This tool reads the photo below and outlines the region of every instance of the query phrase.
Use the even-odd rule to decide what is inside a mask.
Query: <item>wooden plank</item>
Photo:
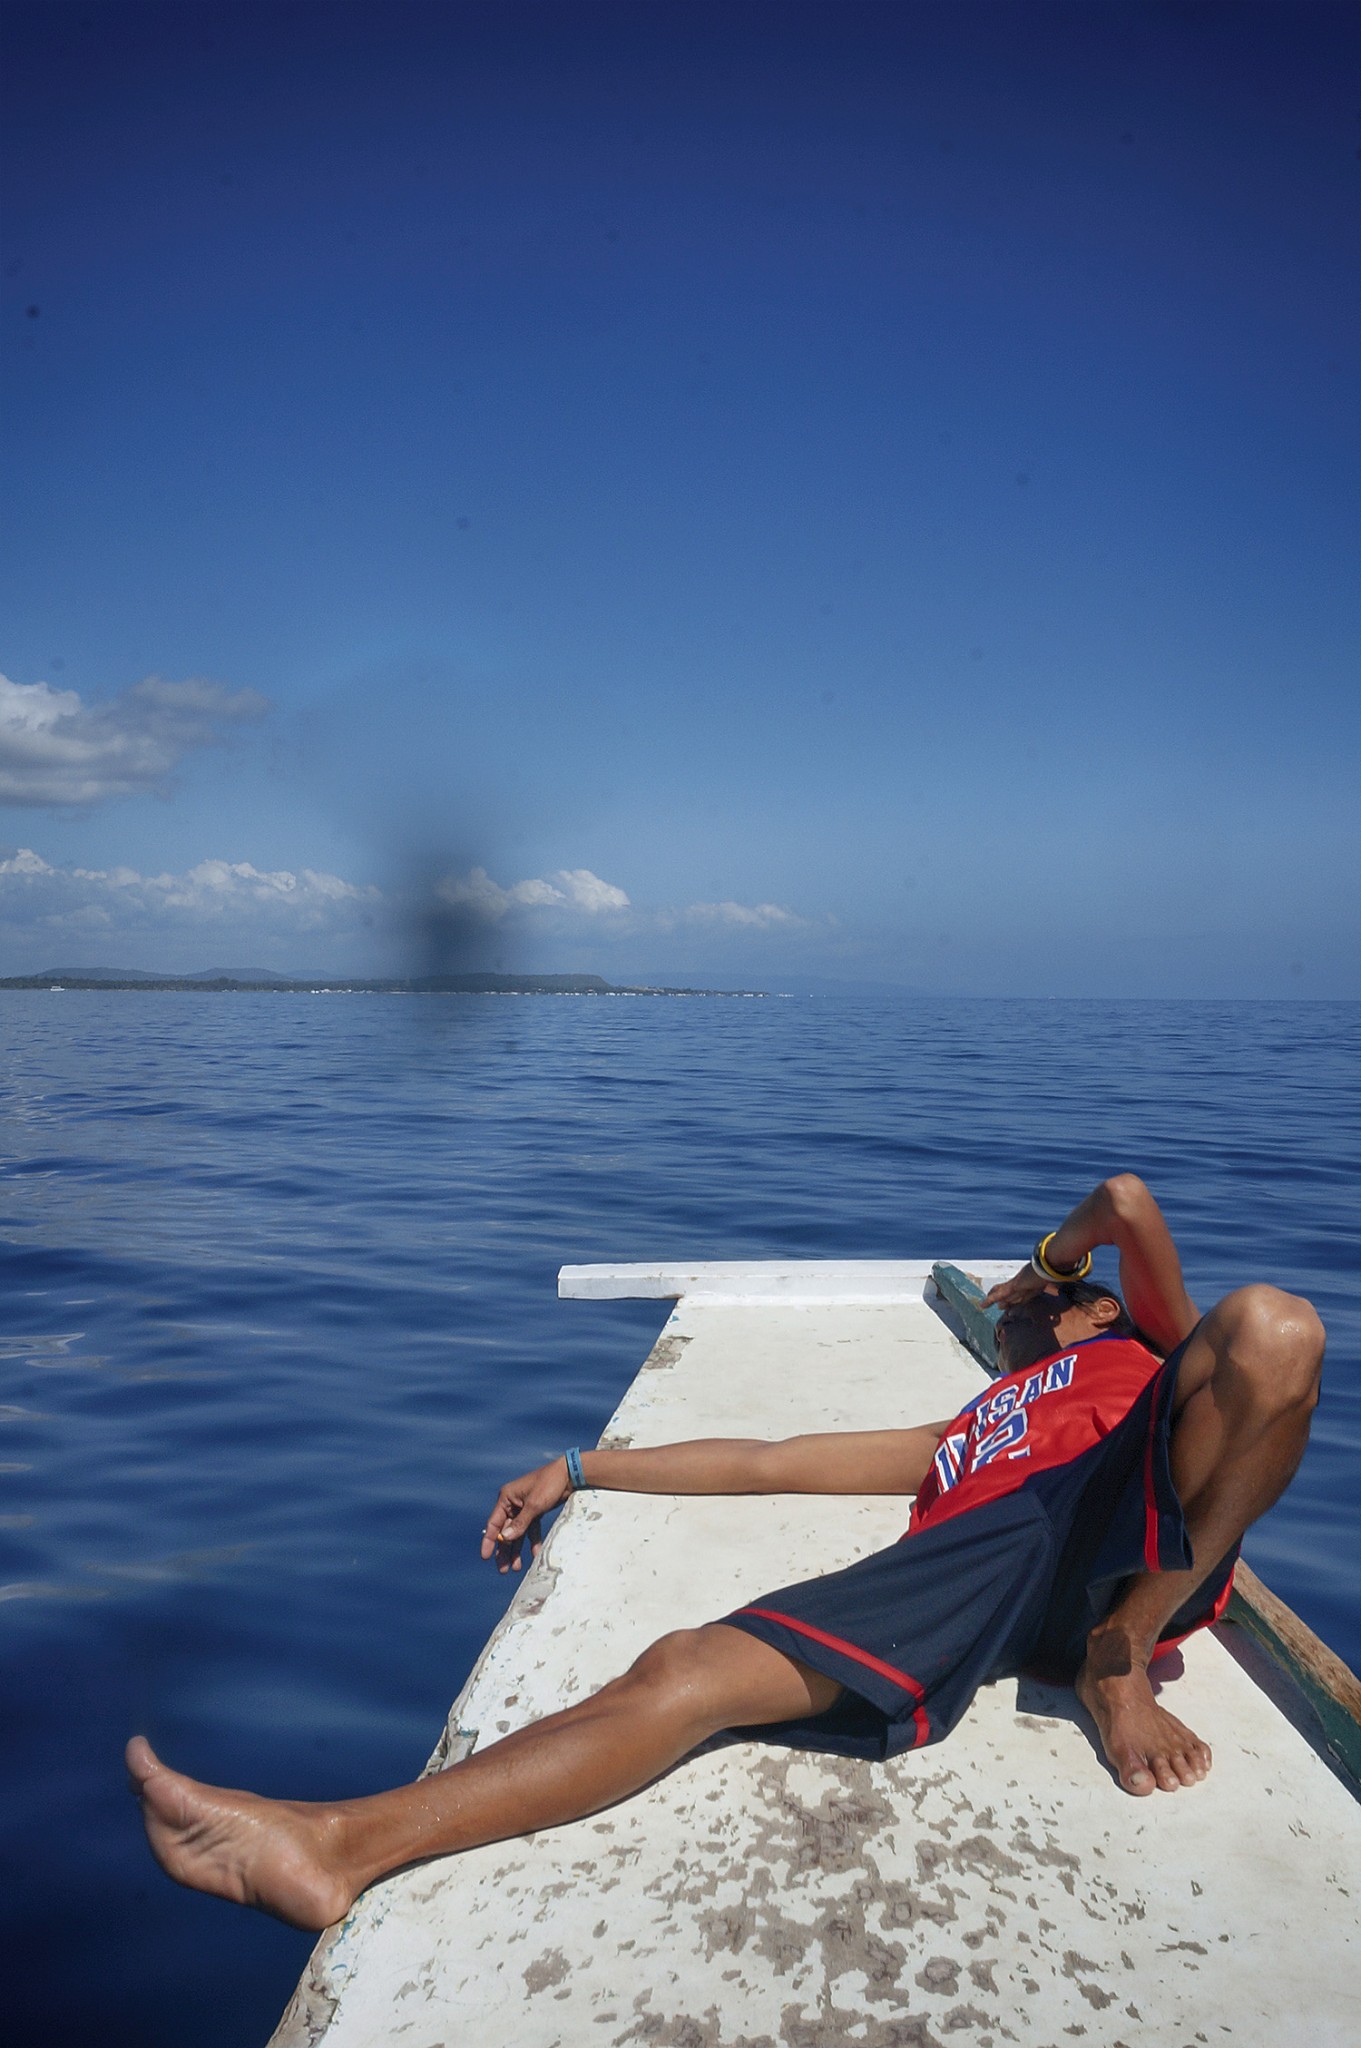
[[[1000,1308],[984,1308],[982,1292],[971,1277],[952,1264],[939,1262],[931,1267],[931,1277],[939,1293],[954,1311],[961,1324],[965,1341],[971,1353],[990,1375],[996,1377],[1000,1371],[996,1350],[996,1327],[1000,1317]]]
[[[1345,1772],[1355,1790],[1361,1793],[1361,1681],[1325,1643],[1240,1559],[1226,1618],[1250,1633],[1295,1683],[1319,1720],[1328,1749]]]

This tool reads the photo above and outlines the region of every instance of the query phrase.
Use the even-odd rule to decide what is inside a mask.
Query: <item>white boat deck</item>
[[[444,2048],[484,2040],[514,2048],[822,2048],[848,2042],[863,2048],[1067,2048],[1192,2048],[1193,2043],[1354,2048],[1361,2032],[1361,1808],[1316,1749],[1283,1681],[1238,1630],[1199,1634],[1161,1666],[1170,1707],[1214,1744],[1215,1770],[1199,1789],[1135,1801],[1116,1788],[1071,1693],[1022,1679],[987,1688],[949,1741],[879,1766],[742,1743],[699,1755],[632,1800],[591,1819],[406,1870],[375,1885],[319,1944],[272,2048]],[[601,1442],[649,1444],[688,1436],[896,1426],[952,1414],[985,1379],[946,1324],[923,1263],[812,1263],[564,1268],[564,1295],[682,1297]],[[594,1691],[663,1631],[710,1620],[766,1590],[844,1565],[901,1534],[908,1505],[884,1497],[683,1499],[588,1492],[570,1502],[455,1704],[438,1763]],[[959,1260],[985,1282],[1014,1268]]]

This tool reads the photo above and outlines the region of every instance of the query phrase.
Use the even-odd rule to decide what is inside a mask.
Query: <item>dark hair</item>
[[[1108,1334],[1124,1337],[1133,1337],[1150,1348],[1157,1349],[1136,1326],[1116,1288],[1087,1280],[1075,1280],[1063,1283],[1059,1291],[1076,1305],[1088,1306],[1101,1299],[1114,1300],[1119,1310],[1119,1315],[1107,1328]]]

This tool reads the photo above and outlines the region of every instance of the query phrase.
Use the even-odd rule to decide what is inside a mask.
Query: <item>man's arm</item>
[[[815,1434],[782,1440],[714,1439],[632,1450],[592,1450],[581,1453],[582,1474],[592,1489],[683,1495],[806,1493],[914,1495],[926,1476],[947,1423],[939,1422],[904,1430]],[[540,1546],[540,1516],[562,1503],[571,1492],[565,1459],[560,1457],[502,1488],[482,1538],[482,1558],[496,1557],[500,1571],[520,1569],[520,1545],[527,1535],[533,1555]]]
[[[1102,1245],[1114,1245],[1119,1252],[1121,1289],[1131,1317],[1167,1352],[1188,1336],[1199,1320],[1199,1312],[1186,1291],[1178,1255],[1165,1219],[1145,1184],[1134,1174],[1119,1174],[1103,1182],[1068,1214],[1048,1245],[1047,1259],[1060,1271],[1077,1268],[1085,1253]],[[1042,1288],[1046,1283],[1027,1266],[1011,1280],[991,1289],[987,1304],[1019,1299]]]

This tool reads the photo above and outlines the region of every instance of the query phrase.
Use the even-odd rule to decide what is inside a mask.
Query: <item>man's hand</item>
[[[1005,1308],[1032,1300],[1045,1289],[1047,1284],[1028,1263],[1012,1277],[993,1286],[984,1298],[983,1307],[999,1306]]]
[[[537,1556],[542,1544],[541,1516],[568,1499],[571,1489],[565,1457],[560,1458],[503,1486],[482,1535],[480,1554],[484,1561],[496,1557],[498,1572],[521,1571],[523,1542],[527,1538],[532,1558]]]

